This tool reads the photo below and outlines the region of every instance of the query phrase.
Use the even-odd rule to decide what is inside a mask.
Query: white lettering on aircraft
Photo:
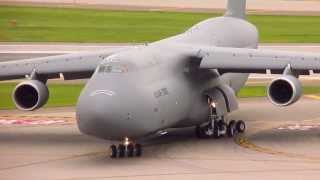
[[[108,90],[95,90],[97,91],[93,91],[90,95],[91,97],[94,96],[102,94],[105,95],[111,96],[115,95],[115,92]]]

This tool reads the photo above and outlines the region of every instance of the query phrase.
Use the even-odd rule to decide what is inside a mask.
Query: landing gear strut
[[[128,138],[124,138],[126,139],[122,143],[117,146],[115,145],[111,145],[109,149],[110,153],[110,158],[116,158],[133,157],[140,157],[142,154],[142,146],[139,144],[135,144],[131,142],[130,142]]]
[[[197,126],[195,130],[197,138],[209,138],[213,137],[214,138],[218,138],[226,135],[229,137],[233,137],[238,133],[244,133],[246,128],[244,121],[240,120],[238,121],[232,120],[228,122],[225,121],[224,116],[218,116],[216,112],[216,108],[215,103],[210,100],[210,98],[209,97],[208,101],[210,112],[209,119],[209,121],[206,125],[202,126]]]

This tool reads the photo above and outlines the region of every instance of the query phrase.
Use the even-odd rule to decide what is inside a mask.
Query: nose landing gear
[[[110,158],[116,158],[133,157],[140,157],[142,154],[142,146],[139,144],[135,144],[131,142],[130,142],[128,138],[124,138],[126,139],[122,142],[124,143],[119,144],[118,147],[115,145],[111,145],[109,149],[110,154]]]

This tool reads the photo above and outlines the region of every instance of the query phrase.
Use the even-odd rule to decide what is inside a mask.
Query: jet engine
[[[274,104],[278,106],[287,106],[292,104],[299,100],[301,96],[302,92],[301,84],[299,80],[295,77],[291,75],[284,75],[280,77],[273,80],[270,84],[267,89],[267,94],[270,101]]]
[[[28,111],[32,111],[37,109],[41,107],[46,104],[47,101],[49,96],[49,92],[47,86],[43,83],[41,81],[35,80],[28,80],[17,85],[14,90],[12,96],[14,102],[17,108],[21,110]]]

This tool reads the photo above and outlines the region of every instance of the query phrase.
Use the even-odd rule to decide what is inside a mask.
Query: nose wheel
[[[135,144],[131,142],[126,138],[126,140],[122,143],[117,146],[115,145],[111,145],[109,148],[110,155],[109,156],[114,159],[115,158],[121,158],[130,157],[128,158],[134,157],[138,157],[142,156],[142,146],[139,144]]]

